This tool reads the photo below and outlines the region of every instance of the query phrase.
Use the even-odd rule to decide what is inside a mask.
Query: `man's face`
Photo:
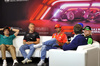
[[[9,35],[9,30],[7,29],[4,30],[4,35]]]
[[[58,34],[61,30],[61,28],[55,28],[55,29]]]
[[[91,35],[91,31],[90,30],[86,30],[85,28],[84,33],[84,35],[87,36]]]
[[[34,31],[35,26],[31,24],[29,26],[29,30],[32,31]]]

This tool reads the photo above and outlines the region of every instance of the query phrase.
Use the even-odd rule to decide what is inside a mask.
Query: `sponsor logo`
[[[19,2],[28,1],[30,0],[4,0],[4,2]]]

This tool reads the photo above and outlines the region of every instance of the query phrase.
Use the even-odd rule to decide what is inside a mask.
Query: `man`
[[[84,27],[83,23],[77,23],[79,24],[83,27]]]
[[[84,35],[87,41],[87,44],[92,44],[93,42],[93,40],[91,34],[92,34],[91,31],[91,27],[90,26],[86,26],[83,30],[84,30]]]
[[[62,48],[64,49],[62,50],[76,50],[78,46],[82,45],[86,45],[87,44],[87,40],[85,38],[82,34],[82,30],[83,30],[82,26],[80,24],[76,24],[74,27],[74,34],[75,32],[74,39],[70,42],[72,43],[67,44],[65,43]]]
[[[35,27],[36,26],[32,23],[30,23],[28,29],[29,27],[29,32],[28,32],[24,35],[23,44],[25,44],[21,46],[20,49],[21,52],[24,57],[24,60],[22,62],[23,64],[28,63],[33,61],[29,58],[33,55],[33,54],[35,50],[36,49],[32,46],[39,43],[40,42],[40,38],[38,33],[34,31]],[[27,49],[31,49],[30,50],[28,54],[24,51]]]
[[[13,39],[18,35],[19,31],[18,29],[13,29],[9,27],[3,27],[5,28],[1,28],[0,31],[3,30],[4,35],[1,35],[0,33],[0,48],[2,56],[3,64],[2,66],[7,66],[6,56],[5,52],[6,54],[6,50],[10,52],[13,59],[13,66],[17,63],[18,63],[17,59],[16,58],[16,51],[14,46],[13,45]],[[14,31],[15,33],[13,35],[9,35],[10,31]]]
[[[66,33],[65,35],[62,31],[61,33],[61,25],[60,24],[56,24],[55,26],[56,34],[55,32],[52,36],[52,39],[47,41],[42,44],[44,45],[40,45],[34,46],[36,48],[40,46],[42,46],[41,53],[41,59],[39,63],[36,65],[41,66],[42,66],[45,60],[46,55],[46,51],[50,50],[51,49],[57,49],[57,46],[63,46],[66,41],[67,43],[67,38]]]

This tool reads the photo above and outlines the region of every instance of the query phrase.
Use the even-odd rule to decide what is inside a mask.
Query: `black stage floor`
[[[17,60],[18,59],[19,64],[15,65],[18,66],[37,66],[37,62],[38,63],[40,59],[38,58],[32,58],[32,63],[27,64],[23,64],[20,62],[24,59],[21,57],[20,59],[18,56]],[[12,58],[7,58],[7,66],[12,66],[13,63]],[[48,66],[47,61],[48,63],[48,59],[47,58],[45,62],[47,63],[43,64],[43,66]],[[2,60],[0,57],[0,66],[2,66],[3,61]]]

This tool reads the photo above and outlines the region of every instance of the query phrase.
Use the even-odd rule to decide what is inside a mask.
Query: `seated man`
[[[87,41],[83,35],[81,34],[83,29],[82,30],[82,26],[80,24],[76,24],[74,27],[74,34],[75,32],[74,39],[70,42],[72,43],[67,44],[65,43],[62,48],[64,49],[62,50],[76,50],[78,46],[82,45],[86,45],[87,43]]]
[[[87,41],[87,44],[92,44],[93,42],[93,40],[91,34],[92,34],[91,31],[91,27],[90,26],[86,26],[83,30],[84,30],[84,35]]]
[[[28,63],[33,61],[29,58],[33,55],[33,54],[35,50],[36,49],[32,46],[39,43],[40,42],[40,38],[38,33],[34,31],[35,25],[32,23],[30,23],[28,29],[29,27],[29,32],[28,32],[24,35],[23,44],[25,44],[21,46],[20,49],[21,54],[24,56],[24,60],[22,62],[23,64]],[[30,50],[28,54],[24,51],[27,49],[31,49]]]
[[[55,27],[55,29],[57,33],[55,33],[52,35],[52,39],[47,41],[43,43],[43,45],[40,45],[41,46],[42,46],[41,53],[41,59],[39,63],[36,65],[41,66],[42,66],[42,65],[44,62],[46,55],[46,51],[50,50],[51,49],[57,49],[58,46],[63,46],[66,41],[67,43],[67,38],[66,33],[65,35],[62,31],[61,33],[61,25],[60,24],[56,24]],[[38,45],[36,46],[34,45],[35,48],[38,47],[40,46]]]
[[[0,33],[0,48],[2,56],[3,64],[2,66],[7,66],[6,57],[6,53],[5,55],[6,51],[6,50],[10,52],[14,62],[13,61],[13,66],[17,63],[18,63],[17,59],[16,58],[16,51],[14,46],[13,45],[13,39],[18,35],[19,31],[18,29],[14,29],[7,27],[0,29],[1,30],[3,30],[4,35],[1,35]],[[13,35],[9,35],[9,33],[11,30],[15,32]]]

